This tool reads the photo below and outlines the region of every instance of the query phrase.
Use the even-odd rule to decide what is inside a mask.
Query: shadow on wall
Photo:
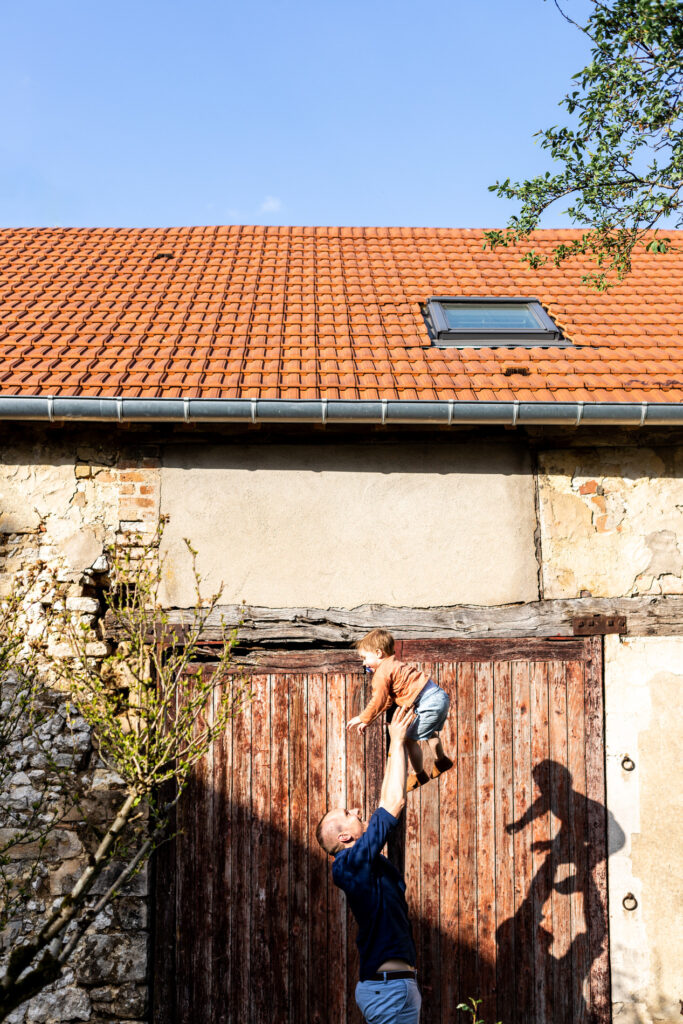
[[[581,818],[571,810],[585,801],[585,821],[599,820],[604,808],[574,790],[571,773],[559,763],[545,759],[534,767],[532,774],[541,794],[520,819],[506,825],[507,832],[519,832],[550,812],[561,824],[551,839],[532,842],[532,851],[546,854],[514,916],[502,922],[496,933],[498,963],[511,960],[515,963],[514,1008],[508,1019],[517,1022],[530,1020],[562,1022],[611,1020],[611,1007],[609,977],[592,969],[607,939],[607,911],[596,883],[596,872],[604,870],[604,844],[594,844],[584,830],[576,827]],[[569,898],[569,933],[556,927],[555,915],[549,912],[549,902],[556,901],[557,896]],[[625,835],[611,813],[606,812],[613,853],[624,846]],[[563,791],[569,795],[568,802],[557,800],[557,794]]]
[[[276,764],[269,798],[250,808],[251,778],[240,778],[223,764],[200,770],[179,807],[176,838],[157,853],[155,873],[156,903],[153,1000],[155,1024],[266,1024],[361,1024],[353,996],[357,975],[356,930],[343,896],[331,882],[330,861],[318,848],[312,833],[324,806],[313,789],[321,780],[303,773],[291,793],[289,811],[281,804]],[[559,763],[545,760],[532,769],[540,796],[517,821],[506,823],[508,832],[530,833],[529,846],[538,865],[513,914],[500,921],[477,905],[477,892],[461,892],[453,913],[437,903],[434,914],[413,914],[425,1024],[451,1024],[458,1019],[457,1004],[468,997],[481,998],[480,1016],[489,1024],[501,1019],[505,1024],[606,1024],[610,1018],[609,976],[595,964],[606,942],[607,918],[596,877],[606,869],[600,850],[581,829],[581,820],[604,820],[603,809],[572,789],[571,773]],[[551,839],[532,841],[533,826],[550,811],[559,824]],[[389,855],[401,865],[405,836],[399,835]],[[492,920],[496,935],[483,936],[481,921]],[[612,818],[609,826],[622,845],[625,837]],[[565,787],[568,800],[557,801],[554,795]],[[258,755],[254,757],[250,772],[259,772]]]

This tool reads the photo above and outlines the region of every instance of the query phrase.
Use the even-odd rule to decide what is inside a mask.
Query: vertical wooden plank
[[[514,842],[511,833],[505,828],[514,820],[513,773],[513,753],[512,672],[510,662],[497,662],[494,667],[494,709],[495,819],[496,935],[500,934],[514,920],[515,900]],[[512,947],[508,955],[496,955],[496,1005],[495,1020],[515,1020],[515,949],[514,930],[511,937]]]
[[[514,1020],[520,1024],[531,1024],[534,1020],[534,933],[531,884],[533,876],[531,845],[531,829],[525,828],[513,833],[515,918],[498,926],[498,959],[508,959],[516,965],[516,981]],[[530,667],[528,662],[512,662],[511,672],[513,696],[513,820],[519,823],[532,804],[531,723]]]
[[[585,699],[587,830],[589,860],[590,866],[587,913],[590,924],[589,932],[591,967],[590,975],[591,1011],[596,1024],[609,1024],[611,1009],[611,994],[608,943],[607,891],[607,857],[605,791],[603,680],[602,665],[602,637],[592,637],[589,641],[589,659],[585,664]]]
[[[176,841],[175,837],[161,845],[154,854],[153,867],[154,891],[154,905],[152,1003],[152,1024],[177,1024],[176,991]],[[169,820],[169,834],[174,836],[177,829],[175,807],[171,812]],[[169,786],[165,786],[159,798],[165,802],[173,800],[173,791]]]
[[[154,904],[152,909],[153,935],[152,1024],[178,1024],[177,990],[179,971],[176,959],[177,953],[177,877],[180,861],[177,833],[178,829],[178,810],[175,804],[169,813],[168,834],[172,837],[156,850],[152,859]],[[159,795],[162,806],[173,801],[177,795],[177,787],[172,781],[162,785]],[[176,708],[168,708],[168,722],[163,727],[170,726],[175,716]]]
[[[290,894],[290,1012],[292,1021],[308,1021],[308,895],[308,838],[309,834],[307,774],[308,770],[307,729],[307,676],[297,675],[289,678],[290,728]]]
[[[272,948],[272,987],[270,993],[271,1021],[287,1020],[289,1014],[290,940],[289,853],[289,824],[290,820],[289,789],[289,676],[283,674],[269,676],[271,711],[271,763],[270,778],[271,800],[270,823],[271,834],[270,857],[270,881],[268,907]]]
[[[441,735],[444,750],[454,763],[453,768],[439,778],[440,846],[440,935],[441,946],[440,969],[441,1003],[441,1024],[448,1024],[456,1019],[456,1008],[458,1001],[458,881],[459,877],[458,856],[458,732],[457,665],[451,661],[439,666],[439,683],[451,698],[450,712]]]
[[[571,862],[574,872],[575,882],[570,895],[572,1024],[588,1024],[588,1006],[583,992],[586,987],[590,1003],[590,969],[587,910],[588,874],[586,807],[586,746],[584,722],[585,708],[584,685],[584,663],[574,661],[567,664],[568,714],[568,766],[571,776],[571,785],[569,795],[569,814],[570,818],[569,847]]]
[[[572,993],[571,978],[571,928],[569,899],[563,881],[571,870],[569,843],[570,824],[569,817],[569,804],[567,708],[566,663],[556,661],[548,663],[549,709],[550,799],[553,826],[551,856],[553,880],[561,885],[554,884],[552,892],[552,924],[553,944],[551,956],[553,974],[554,1018],[557,1024],[571,1024]]]
[[[431,781],[420,789],[419,810],[420,905],[419,919],[413,920],[423,1002],[423,1013],[426,1020],[438,1022],[441,1018],[440,949],[440,881],[439,782]],[[419,668],[429,679],[437,675],[433,663],[417,663]],[[431,772],[431,756],[427,743],[422,742],[425,771]],[[409,763],[408,770],[413,770]]]
[[[421,787],[407,794],[404,813],[405,821],[404,878],[406,885],[406,898],[418,959],[418,976],[422,988],[421,935],[421,906],[422,890],[420,825],[421,821]]]
[[[547,662],[534,662],[530,669],[531,699],[532,795],[534,803],[543,808],[541,812],[536,814],[531,824],[533,840],[532,851],[534,877],[532,882],[533,900],[535,986],[535,1021],[539,1024],[554,1020],[552,963],[549,951],[552,941],[552,888],[553,876],[551,855],[549,741],[549,702]]]
[[[347,935],[346,902],[344,895],[333,883],[331,877],[332,858],[327,857],[326,864],[328,879],[328,908],[326,953],[328,964],[329,1021],[346,1022],[347,988]],[[347,719],[346,706],[346,685],[354,685],[344,675],[334,674],[327,677],[326,739],[327,753],[326,797],[326,810],[347,806],[346,801],[346,752],[345,723]]]
[[[478,664],[475,673],[476,701],[476,740],[477,746],[476,769],[477,801],[476,835],[477,853],[477,945],[479,968],[479,990],[482,1001],[480,1011],[484,1020],[493,1020],[496,1006],[495,989],[495,834],[493,685],[493,666],[491,662]]]
[[[233,896],[231,934],[231,963],[230,972],[232,995],[234,1002],[234,1021],[246,1024],[250,1023],[252,934],[251,926],[252,858],[251,842],[252,838],[251,786],[252,780],[251,748],[252,740],[252,704],[248,702],[233,723],[233,793],[232,810],[234,837],[232,867]],[[193,1018],[186,1023],[193,1024],[196,1017],[196,1004]]]
[[[349,801],[354,793],[354,776],[356,772],[356,765],[365,766],[365,804],[364,815],[367,820],[378,807],[381,793],[384,771],[384,714],[372,723],[364,733],[364,759],[362,749],[358,750],[350,735],[347,752],[348,758],[348,780],[349,784],[348,795]],[[350,806],[358,806],[353,801]]]
[[[233,722],[229,721],[224,732],[214,743],[213,787],[215,840],[212,853],[215,865],[216,896],[213,903],[212,982],[212,1024],[232,1024],[234,1019],[232,997],[229,987],[230,964],[232,945],[231,940],[232,874],[232,852],[233,836],[231,806],[232,796],[232,742]],[[222,685],[231,688],[240,685],[239,681],[229,680]],[[223,691],[223,686],[216,692],[216,701],[222,699]]]
[[[193,767],[189,784],[178,806],[180,868],[178,875],[176,918],[177,929],[176,934],[178,957],[183,969],[178,991],[178,1017],[181,1024],[190,1024],[197,1006],[210,1007],[211,993],[211,925],[206,922],[211,919],[213,884],[212,846],[213,842],[213,808],[211,778],[212,764],[212,748],[206,756]],[[197,716],[196,731],[204,727],[207,715],[212,715],[212,707]]]
[[[313,1024],[326,1024],[328,1017],[328,995],[327,980],[329,957],[327,946],[327,889],[329,869],[326,856],[317,843],[315,837],[315,827],[326,810],[326,780],[327,774],[325,720],[326,712],[326,676],[316,674],[308,677],[308,751],[309,763],[308,782],[309,832],[309,948],[308,952],[309,968],[309,1021]]]
[[[366,787],[366,766],[365,759],[366,741],[365,736],[359,735],[356,728],[346,733],[346,806],[349,810],[354,807],[359,807],[363,815],[368,815],[369,803]],[[358,979],[358,951],[355,941],[357,930],[353,916],[346,900],[346,1005],[347,1021],[358,1024],[362,1019],[355,1003],[355,989]],[[355,674],[346,676],[346,722],[365,707],[369,685],[366,675]],[[368,729],[381,729],[381,724],[377,722]]]
[[[477,860],[476,837],[477,807],[476,780],[476,710],[475,665],[469,661],[458,666],[458,796],[459,818],[458,824],[459,870],[459,990],[462,999],[479,998],[478,979],[477,932],[478,923],[477,902]]]
[[[252,882],[251,895],[252,948],[251,953],[251,1021],[255,1024],[264,1024],[271,1020],[272,960],[278,953],[273,947],[270,931],[268,900],[268,890],[271,883],[270,872],[272,827],[270,819],[271,805],[271,764],[270,681],[267,675],[252,676],[251,684],[254,694],[251,705],[252,719],[252,740],[251,833]]]

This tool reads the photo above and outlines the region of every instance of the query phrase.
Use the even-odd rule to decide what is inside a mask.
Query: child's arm
[[[390,670],[384,670],[381,664],[374,673],[372,681],[372,698],[364,710],[347,723],[347,729],[356,727],[362,733],[367,726],[392,703],[389,689],[390,681]]]

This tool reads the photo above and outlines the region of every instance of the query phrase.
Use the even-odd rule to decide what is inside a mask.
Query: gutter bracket
[[[641,404],[641,410],[640,427],[644,426],[646,416],[648,409],[648,402],[644,400]]]
[[[250,400],[251,414],[251,420],[252,424],[256,424],[257,420],[257,399],[253,398]]]
[[[514,400],[512,404],[513,405],[512,412],[512,426],[515,427],[517,426],[519,411],[519,406],[520,404],[518,400]]]
[[[184,422],[190,424],[190,402],[189,398],[185,397],[183,399],[183,404]]]
[[[382,398],[381,403],[381,421],[382,425],[385,425],[386,421],[387,414],[388,400]]]
[[[47,400],[47,407],[48,419],[50,423],[54,422],[54,396],[48,396],[46,402]]]
[[[577,409],[576,426],[580,425],[583,416],[584,406],[584,402],[580,400],[577,404]]]
[[[328,401],[325,397],[321,401],[321,421],[322,425],[325,425],[327,420],[327,409]]]
[[[115,402],[116,400],[116,410],[117,420],[120,424],[123,420],[123,400],[122,396],[117,396]]]

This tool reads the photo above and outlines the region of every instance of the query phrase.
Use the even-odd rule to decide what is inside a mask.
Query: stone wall
[[[133,556],[139,553],[139,538],[153,537],[159,518],[159,449],[148,445],[82,444],[39,435],[35,441],[4,444],[0,458],[0,591],[8,592],[19,571],[42,560],[54,571],[58,586],[26,610],[36,628],[48,602],[61,601],[73,616],[94,626],[102,612],[101,589],[105,579],[108,545],[128,548]],[[147,1019],[148,931],[147,870],[140,871],[121,898],[101,913],[60,980],[11,1014],[10,1024],[61,1024],[68,1021],[137,1022]],[[111,820],[111,810],[121,802],[118,780],[97,758],[84,720],[69,718],[63,694],[53,688],[42,729],[57,762],[79,772],[91,825],[86,829],[74,811],[41,855],[42,867],[34,882],[34,896],[28,907],[33,919],[60,900],[80,874],[94,840],[91,826]],[[20,810],[30,803],[46,780],[47,764],[28,729],[11,746],[15,771],[0,801],[0,814],[7,822],[9,809]],[[31,920],[14,920],[0,937],[0,959],[29,929]],[[61,635],[48,637],[48,653],[59,656],[69,651]],[[96,659],[109,651],[105,641],[92,642],[87,653]],[[25,848],[13,852],[14,858],[29,857],[36,851]],[[94,886],[93,897],[104,891],[105,876]]]

